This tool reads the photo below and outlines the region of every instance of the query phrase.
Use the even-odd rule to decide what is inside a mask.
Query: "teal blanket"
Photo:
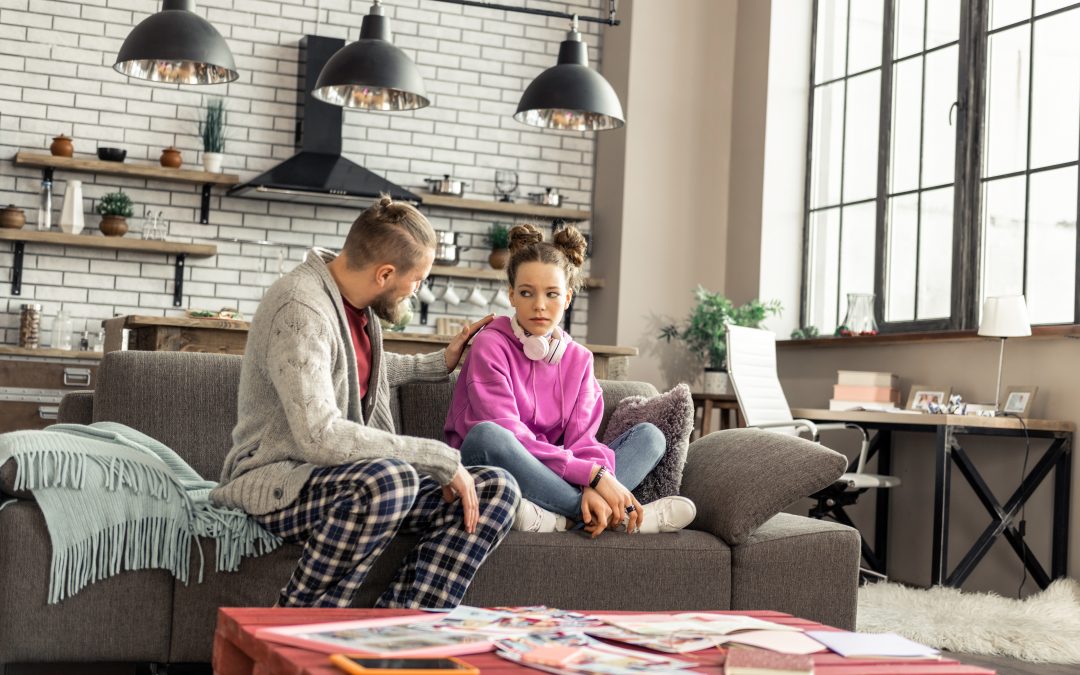
[[[52,556],[48,602],[55,603],[78,592],[87,585],[125,570],[166,569],[182,582],[188,583],[192,541],[199,548],[199,579],[201,583],[204,560],[197,536],[215,540],[217,571],[236,571],[242,557],[265,554],[280,545],[280,541],[242,511],[214,506],[208,496],[217,483],[204,480],[171,449],[145,434],[118,423],[101,422],[90,425],[57,424],[40,431],[17,431],[0,435],[0,465],[10,458],[17,463],[16,489],[32,491],[45,517],[52,546]]]

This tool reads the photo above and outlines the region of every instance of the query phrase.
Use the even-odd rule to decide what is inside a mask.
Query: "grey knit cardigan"
[[[390,407],[390,387],[414,381],[441,381],[447,378],[444,350],[422,355],[400,355],[383,351],[380,325],[369,309],[368,331],[372,348],[371,377],[366,397],[360,401],[355,354],[340,293],[325,264],[335,256],[331,251],[312,249],[303,263],[273,284],[264,295],[249,330],[239,383],[238,422],[232,433],[233,445],[226,457],[219,486],[211,494],[212,502],[260,516],[293,504],[315,467],[337,465],[366,459],[390,457],[401,459],[446,485],[460,466],[459,452],[439,441],[396,435]]]

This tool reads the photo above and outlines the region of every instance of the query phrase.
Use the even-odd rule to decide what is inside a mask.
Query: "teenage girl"
[[[670,496],[644,506],[630,493],[660,460],[666,449],[665,437],[652,423],[636,424],[607,447],[595,438],[603,415],[602,391],[593,373],[593,354],[558,327],[580,283],[586,241],[572,225],[559,231],[548,244],[534,225],[514,226],[510,233],[509,294],[516,316],[496,318],[474,338],[459,377],[445,427],[448,444],[461,450],[463,465],[501,466],[517,479],[522,493],[513,528],[522,531],[546,532],[570,529],[580,521],[594,538],[608,528],[636,532],[672,532],[689,525],[697,512],[691,500]]]

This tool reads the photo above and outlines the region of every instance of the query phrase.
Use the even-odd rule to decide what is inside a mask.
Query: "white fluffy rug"
[[[1005,598],[995,594],[968,593],[950,588],[914,589],[891,583],[866,584],[859,591],[857,629],[862,632],[895,632],[922,643],[944,650],[972,654],[1005,656],[1031,662],[1060,663],[1080,663],[1080,582],[1067,578],[1054,581],[1046,590],[1021,600]]]

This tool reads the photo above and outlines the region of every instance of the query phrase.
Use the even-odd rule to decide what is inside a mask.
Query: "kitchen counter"
[[[105,320],[105,352],[123,349],[123,331],[128,330],[127,350],[186,351],[243,354],[250,322],[234,320],[131,315]],[[630,357],[638,355],[637,347],[584,344],[594,355],[594,371],[597,378],[620,380],[626,378]],[[406,354],[425,353],[443,349],[450,341],[452,337],[432,334],[383,332],[385,349],[392,352]]]

